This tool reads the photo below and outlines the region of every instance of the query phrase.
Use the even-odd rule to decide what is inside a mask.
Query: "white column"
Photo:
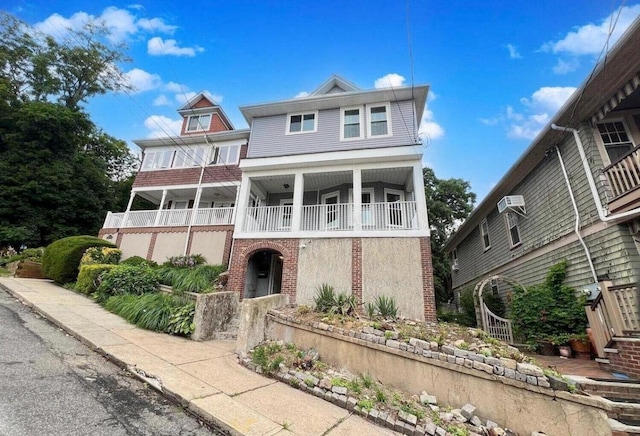
[[[235,207],[235,227],[234,232],[244,232],[244,222],[247,208],[249,204],[251,189],[251,181],[248,175],[243,173],[242,178],[238,200]]]
[[[362,175],[360,169],[353,169],[353,220],[354,230],[358,231],[362,230]]]
[[[136,193],[134,190],[132,190],[130,196],[127,207],[125,211],[125,213],[123,217],[122,227],[127,227],[127,223],[129,214],[133,201],[135,197]]]
[[[236,214],[238,209],[240,198],[240,193],[241,191],[240,186],[236,186],[236,194],[231,220],[231,224],[235,224],[236,220]]]
[[[294,183],[294,190],[292,212],[292,224],[291,228],[292,232],[299,232],[301,227],[302,213],[303,200],[304,188],[304,173],[296,173]]]
[[[156,216],[154,224],[154,226],[158,226],[160,222],[162,212],[166,198],[167,194],[167,189],[164,189],[162,195],[161,201]]]
[[[192,226],[195,222],[196,218],[199,207],[199,203],[201,198],[202,192],[202,188],[200,185],[197,189],[196,194],[194,199],[194,203],[193,207],[191,211],[191,217],[190,222]]]
[[[419,229],[428,231],[430,236],[430,230],[428,220],[428,213],[426,203],[426,198],[424,190],[424,183],[421,163],[415,163],[413,169],[414,199],[416,203]]]

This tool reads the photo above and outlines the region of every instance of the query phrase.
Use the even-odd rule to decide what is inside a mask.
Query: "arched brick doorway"
[[[253,298],[280,293],[282,288],[283,255],[278,251],[271,249],[255,251],[247,260],[246,270],[244,283],[243,298]]]

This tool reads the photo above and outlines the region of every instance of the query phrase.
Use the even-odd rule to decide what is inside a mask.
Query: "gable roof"
[[[334,73],[331,77],[310,94],[310,96],[323,95],[335,93],[340,92],[344,92],[357,91],[360,89],[352,83],[339,76]]]
[[[217,113],[230,130],[234,130],[235,129],[229,118],[226,115],[221,106],[216,103],[212,96],[205,92],[201,91],[189,100],[177,110],[181,115],[186,116],[191,114],[212,113]]]
[[[599,64],[595,67],[593,72],[580,86],[540,132],[530,145],[489,193],[445,244],[444,250],[450,252],[462,241],[497,204],[502,197],[509,194],[544,158],[547,149],[567,134],[553,130],[550,125],[554,124],[566,127],[578,128],[581,123],[587,121],[594,123],[603,118],[609,112],[617,107],[626,97],[637,98],[640,91],[640,32],[640,16],[632,24]]]

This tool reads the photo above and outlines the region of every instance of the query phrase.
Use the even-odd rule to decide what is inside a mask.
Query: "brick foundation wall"
[[[248,261],[254,253],[264,250],[273,250],[279,252],[283,257],[283,265],[281,289],[281,293],[289,295],[291,303],[295,303],[296,299],[299,239],[281,239],[267,240],[245,239],[236,239],[233,244],[231,264],[229,268],[230,273],[226,288],[229,291],[237,292],[242,300],[243,297],[246,272]]]
[[[352,293],[356,299],[357,307],[363,309],[362,276],[362,238],[352,238]]]
[[[431,249],[429,237],[422,237],[420,240],[420,248],[422,265],[423,281],[424,314],[426,321],[435,322],[437,321],[434,286],[433,279],[433,271]]]
[[[152,234],[148,249],[146,258],[147,260],[151,260],[153,255],[153,253],[157,239],[157,237],[158,233],[156,232]]]
[[[607,357],[610,363],[609,365],[610,369],[627,374],[630,378],[640,379],[640,338],[630,338],[628,339],[616,339],[614,344],[609,348],[614,348],[618,350],[618,353],[609,353]]]

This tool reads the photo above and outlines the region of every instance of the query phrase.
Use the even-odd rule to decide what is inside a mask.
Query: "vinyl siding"
[[[366,139],[356,140],[340,141],[340,108],[318,111],[317,132],[286,135],[287,113],[275,116],[254,118],[251,127],[251,136],[249,144],[248,158],[257,158],[337,151],[376,148],[413,144],[415,140],[414,133],[414,110],[412,101],[403,101],[390,103],[392,136],[381,138],[366,138],[367,115],[366,109],[363,105],[363,123],[362,128]]]
[[[555,149],[551,149],[538,165],[534,168],[513,191],[504,193],[504,195],[524,195],[526,207],[526,218],[518,217],[522,244],[511,249],[504,214],[499,214],[495,206],[487,216],[491,246],[489,250],[484,251],[479,227],[475,228],[457,247],[459,270],[452,274],[453,288],[457,290],[475,285],[481,278],[491,275],[496,271],[527,286],[542,282],[550,266],[565,258],[569,261],[567,284],[577,287],[594,281],[581,244],[577,241],[565,245],[561,243],[563,237],[574,234],[575,217],[573,208]],[[585,238],[598,276],[607,276],[617,284],[633,283],[638,280],[636,273],[640,267],[640,257],[627,225],[611,225]],[[563,141],[559,146],[579,210],[581,230],[600,222],[573,136],[560,134],[558,139]],[[602,168],[602,161],[590,128],[584,124],[580,130],[588,162],[592,170]],[[511,263],[528,254],[533,258],[510,268]],[[602,201],[606,204],[604,189],[600,184],[598,177],[594,174]],[[543,249],[555,241],[559,247],[543,255]],[[538,249],[542,255],[536,256]]]

